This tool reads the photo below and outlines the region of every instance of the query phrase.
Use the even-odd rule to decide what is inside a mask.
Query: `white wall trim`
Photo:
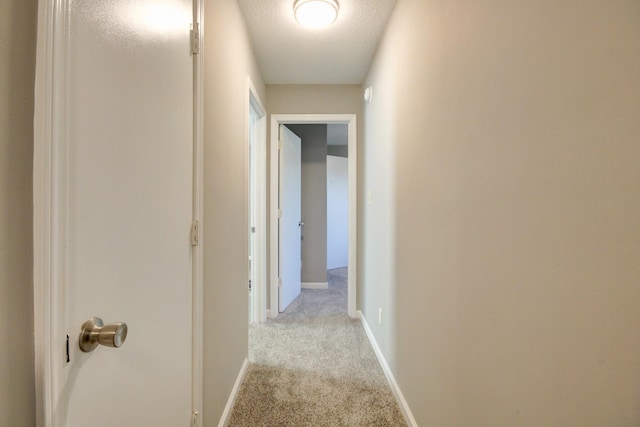
[[[278,299],[278,280],[279,270],[278,249],[278,181],[278,176],[279,172],[277,166],[278,164],[279,124],[272,114],[271,116],[271,132],[269,148],[270,152],[269,160],[270,168],[270,178],[269,223],[270,236],[269,241],[269,257],[270,261],[269,296],[269,317],[273,318],[277,317],[279,304]]]
[[[358,310],[358,315],[368,338],[377,357],[383,371],[388,381],[392,391],[399,405],[405,419],[405,420],[410,427],[419,427],[407,403],[399,386],[396,381],[394,376],[371,330],[362,311]]]
[[[254,169],[256,193],[254,197],[250,202],[255,204],[257,219],[256,223],[255,244],[258,248],[251,261],[254,280],[252,284],[252,297],[251,318],[258,322],[265,322],[267,318],[267,222],[267,189],[266,185],[267,175],[266,169],[267,163],[267,125],[267,117],[264,105],[249,75],[247,77],[247,102],[246,111],[247,133],[247,142],[250,143],[251,133],[249,126],[250,108],[253,107],[260,116],[257,126],[257,134],[255,144],[255,160],[247,166]],[[247,185],[248,200],[251,195],[250,189],[251,181]]]
[[[355,114],[275,114],[271,116],[270,155],[270,200],[269,208],[270,218],[270,234],[269,253],[274,255],[278,253],[278,220],[277,216],[278,204],[278,166],[278,152],[279,124],[288,124],[348,123],[349,189],[349,265],[348,284],[348,315],[353,318],[357,318],[356,306],[357,262],[357,118]],[[272,318],[278,315],[277,311],[272,308],[278,306],[278,256],[270,256],[270,305]]]
[[[356,296],[357,288],[357,215],[358,198],[357,185],[358,168],[357,153],[357,116],[354,114],[348,125],[348,161],[349,209],[348,218],[349,226],[348,261],[348,313],[351,318],[357,318]]]
[[[301,282],[301,288],[304,289],[310,289],[321,290],[328,289],[328,282]]]
[[[238,396],[239,391],[248,370],[249,364],[248,359],[245,358],[238,375],[220,420],[217,427],[223,427],[227,425],[229,421],[229,418],[234,407]]]

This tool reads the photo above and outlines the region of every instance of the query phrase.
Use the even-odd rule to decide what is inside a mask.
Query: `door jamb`
[[[349,207],[348,220],[349,224],[348,251],[349,272],[348,277],[348,315],[353,318],[357,317],[356,307],[357,271],[357,118],[355,114],[272,114],[270,124],[270,200],[269,204],[270,226],[269,252],[270,256],[270,304],[269,317],[274,318],[278,315],[278,207],[278,185],[279,167],[278,162],[279,124],[313,124],[348,123],[348,165]]]
[[[246,108],[247,128],[247,142],[251,142],[251,129],[249,124],[250,108],[253,107],[260,117],[256,124],[257,132],[253,155],[256,160],[249,164],[249,168],[256,167],[252,172],[257,179],[255,179],[256,186],[254,200],[249,200],[249,203],[254,203],[257,217],[255,237],[257,252],[252,259],[252,269],[257,280],[252,286],[251,317],[259,322],[265,322],[267,317],[267,277],[266,273],[267,255],[267,230],[266,219],[267,215],[266,194],[266,125],[267,119],[266,110],[249,75],[247,81],[247,104]],[[250,186],[252,182],[248,182],[248,197],[251,198]]]

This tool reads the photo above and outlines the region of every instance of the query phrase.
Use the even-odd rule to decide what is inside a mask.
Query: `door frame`
[[[270,222],[269,256],[270,260],[270,309],[268,313],[269,317],[274,318],[278,315],[278,216],[278,200],[279,192],[278,187],[279,165],[278,160],[279,128],[280,124],[319,124],[346,123],[348,127],[348,163],[349,207],[348,220],[349,224],[348,251],[349,272],[348,277],[348,315],[352,318],[357,318],[356,304],[357,276],[357,118],[355,114],[271,114],[270,126],[270,202],[269,206]]]
[[[68,76],[68,60],[69,0],[38,0],[36,65],[34,98],[33,225],[34,350],[36,421],[37,427],[63,427],[56,408],[67,404],[65,381],[59,366],[64,365],[66,338],[63,333],[65,326],[65,306],[67,215],[68,152],[66,126],[68,115],[66,100]],[[193,249],[193,291],[192,407],[195,425],[201,425],[203,394],[203,283],[202,244]],[[204,65],[202,55],[193,55],[194,114],[193,145],[193,216],[196,221],[203,217],[203,104],[204,94],[203,75]],[[199,22],[200,30],[197,36],[201,47],[203,36],[203,0],[193,0],[193,22]],[[198,241],[202,242],[203,230],[198,226]]]
[[[301,293],[302,257],[302,159],[302,139],[288,127],[281,124],[279,128],[278,175],[278,299],[277,313],[283,313]]]
[[[266,271],[267,261],[267,211],[266,196],[267,192],[266,181],[267,176],[266,169],[266,134],[267,114],[258,92],[249,76],[247,76],[247,104],[246,108],[247,128],[247,142],[251,145],[252,131],[250,124],[250,109],[252,108],[259,114],[259,119],[256,125],[256,139],[248,166],[253,176],[258,178],[253,181],[256,185],[252,194],[251,190],[252,182],[248,182],[248,195],[249,205],[254,207],[257,216],[255,236],[256,254],[252,254],[252,277],[258,278],[252,285],[251,304],[250,308],[251,312],[250,318],[257,322],[265,322],[267,318],[267,275]],[[252,220],[249,215],[249,228]]]

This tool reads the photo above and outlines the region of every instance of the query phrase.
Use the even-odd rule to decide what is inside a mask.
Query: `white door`
[[[67,401],[64,427],[91,427],[189,426],[192,401],[192,249],[190,242],[193,178],[193,69],[189,35],[192,12],[192,0],[83,0],[71,2],[70,19],[67,102],[68,113],[68,190],[66,300],[66,329],[70,337],[70,360],[64,368]],[[78,342],[81,325],[93,316],[101,317],[105,323],[126,322],[129,335],[120,349],[101,346],[89,353],[81,352]]]
[[[279,157],[280,180],[279,205],[281,216],[279,220],[279,275],[281,282],[279,289],[279,311],[283,312],[290,303],[300,294],[301,288],[301,139],[285,126],[280,125],[280,133],[282,141]]]

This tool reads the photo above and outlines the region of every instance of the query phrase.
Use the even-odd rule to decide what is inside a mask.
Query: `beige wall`
[[[361,137],[363,131],[362,122],[362,89],[360,85],[267,85],[267,111],[269,115],[276,114],[356,114],[358,122],[357,137],[357,147],[359,153],[362,148]],[[361,188],[358,184],[358,201],[362,200]],[[358,280],[358,302],[360,299],[360,280]],[[358,234],[360,239],[362,234],[360,224],[359,224]],[[270,128],[270,116],[267,124]],[[360,174],[357,180],[361,180]],[[359,170],[363,169],[359,165]]]
[[[35,397],[33,333],[32,231],[32,167],[33,145],[33,94],[34,88],[37,4],[35,0],[4,0],[0,4],[0,338],[0,426],[29,427],[35,425]]]
[[[362,93],[360,85],[267,85],[268,114],[359,114],[362,107],[361,103]]]
[[[423,426],[640,426],[640,42],[640,3],[634,0],[541,2],[399,0],[366,82],[373,86],[373,104],[365,108],[365,174],[363,188],[372,190],[372,204],[364,207],[365,230],[363,276],[366,287],[362,307],[418,422]],[[383,307],[383,326],[377,326],[377,307]]]
[[[204,425],[217,425],[244,359],[248,353],[248,273],[247,269],[248,249],[247,191],[248,159],[247,119],[248,109],[247,76],[250,75],[264,103],[265,89],[251,48],[243,19],[235,0],[205,0],[205,28],[203,50],[205,60],[204,153],[204,216],[203,220],[204,254]]]
[[[322,283],[327,282],[327,190],[326,182],[327,176],[327,126],[322,124],[309,124],[305,125],[287,125],[302,140],[301,153],[301,212],[302,220],[305,224],[302,230],[301,254],[302,260],[301,282]]]

